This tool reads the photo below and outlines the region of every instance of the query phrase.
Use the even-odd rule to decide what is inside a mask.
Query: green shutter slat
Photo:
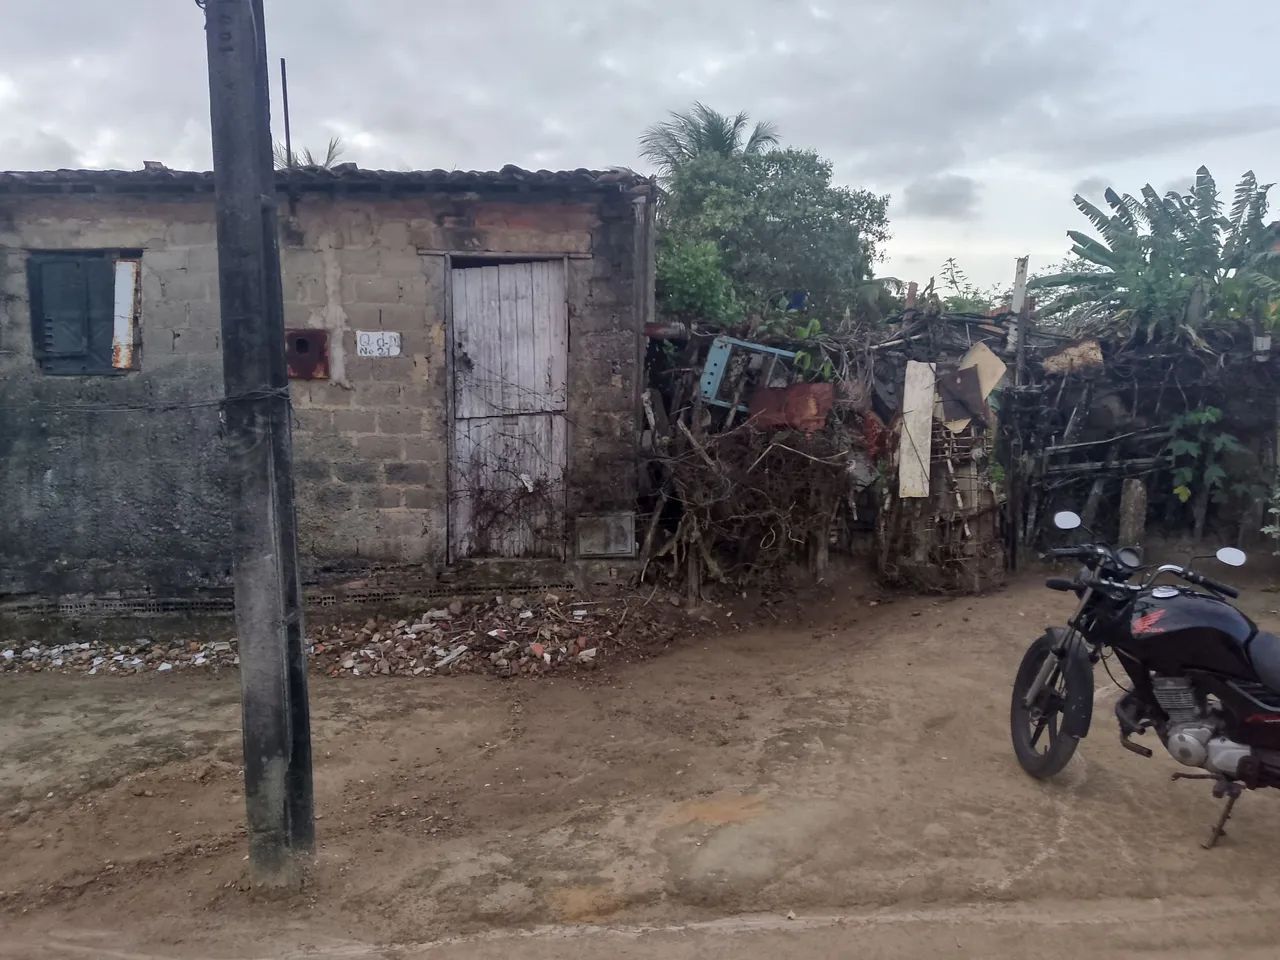
[[[84,261],[87,295],[88,339],[87,351],[90,368],[98,373],[112,370],[112,351],[114,328],[114,280],[115,264],[114,259],[103,258]]]
[[[88,311],[88,293],[83,260],[50,260],[40,264],[40,304],[42,341],[39,345],[41,354],[50,358],[84,357],[89,348]]]

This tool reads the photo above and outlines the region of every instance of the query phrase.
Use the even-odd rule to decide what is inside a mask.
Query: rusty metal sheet
[[[752,394],[749,406],[749,415],[755,425],[763,429],[783,427],[791,427],[811,434],[822,428],[834,403],[834,383],[797,383],[783,388],[761,387]]]
[[[285,351],[288,375],[291,379],[312,380],[329,378],[328,331],[315,329],[287,329],[285,333]]]
[[[971,367],[938,375],[937,384],[941,400],[944,421],[954,421],[966,418],[974,418],[985,421],[983,400],[977,368]]]
[[[981,398],[984,402],[1003,378],[1007,370],[1007,365],[983,343],[976,343],[968,350],[958,366],[960,370],[972,368],[977,370]],[[960,419],[946,421],[945,426],[951,433],[959,433],[969,426],[970,418],[966,416]]]

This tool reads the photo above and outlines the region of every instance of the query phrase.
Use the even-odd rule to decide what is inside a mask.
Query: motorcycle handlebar
[[[1194,571],[1174,564],[1166,564],[1159,567],[1145,582],[1149,586],[1152,580],[1161,573],[1175,573],[1194,584],[1206,587],[1216,593],[1234,599],[1240,596],[1238,589],[1205,576]],[[1076,545],[1074,546],[1050,548],[1047,553],[1048,558],[1059,559],[1085,559],[1102,555],[1106,552],[1095,545]],[[1059,590],[1074,589],[1065,586],[1066,581],[1060,581],[1050,580],[1046,585],[1053,589]]]
[[[1048,552],[1048,557],[1065,559],[1070,558],[1080,558],[1092,555],[1094,552],[1093,548],[1082,546],[1073,546],[1069,547],[1059,547],[1051,548]]]
[[[1193,571],[1184,571],[1183,576],[1191,582],[1208,588],[1213,591],[1234,599],[1239,597],[1239,591],[1235,588],[1212,579]]]

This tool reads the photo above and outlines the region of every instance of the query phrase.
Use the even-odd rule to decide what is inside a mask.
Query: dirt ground
[[[1023,957],[1049,946],[1057,958],[1121,956],[1274,957],[1279,933],[1280,795],[1246,795],[1217,851],[1199,848],[1219,807],[1204,784],[1169,783],[1172,759],[1138,759],[1117,744],[1108,680],[1100,670],[1094,731],[1058,782],[1039,784],[1017,770],[1008,741],[1007,704],[1014,669],[1029,639],[1067,614],[1071,600],[1028,577],[982,599],[881,598],[847,587],[770,626],[718,631],[653,660],[570,677],[507,681],[476,677],[373,681],[312,679],[319,846],[313,880],[302,895],[269,901],[247,889],[236,675],[122,678],[12,675],[0,681],[0,956],[19,958],[341,958],[929,956]],[[1243,605],[1266,628],[1280,627],[1280,594],[1253,589]]]

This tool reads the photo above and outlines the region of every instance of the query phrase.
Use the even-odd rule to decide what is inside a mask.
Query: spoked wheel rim
[[[1069,655],[1060,658],[1053,651],[1063,649],[1061,634],[1047,633],[1036,640],[1025,653],[1014,682],[1010,717],[1013,746],[1019,763],[1028,774],[1041,779],[1055,775],[1067,764],[1078,745],[1080,723],[1071,722],[1072,717],[1085,716],[1091,706],[1092,686],[1087,677],[1088,664]],[[1045,686],[1029,706],[1024,699],[1050,656],[1056,659]]]
[[[1052,752],[1059,738],[1061,727],[1060,722],[1066,701],[1065,676],[1061,669],[1057,667],[1037,699],[1030,707],[1024,708],[1028,747],[1034,755],[1046,757]]]

